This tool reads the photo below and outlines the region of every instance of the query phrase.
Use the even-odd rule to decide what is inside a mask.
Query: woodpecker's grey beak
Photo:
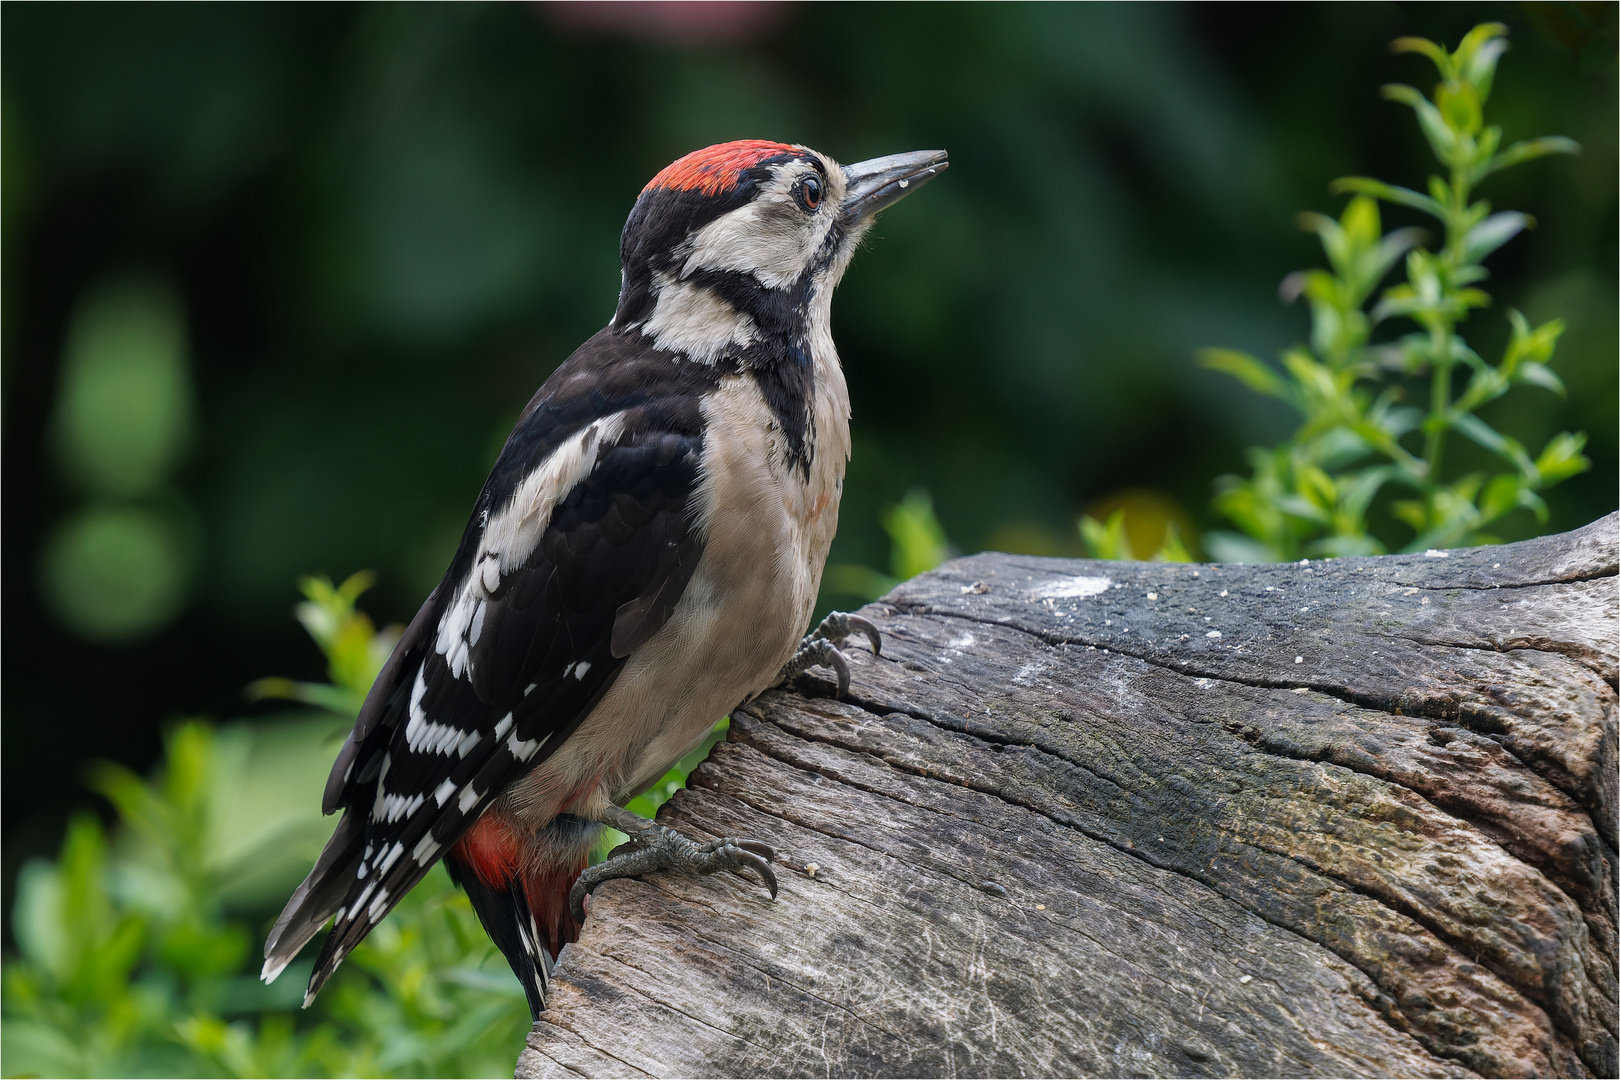
[[[847,191],[842,207],[842,216],[852,225],[865,221],[945,170],[948,164],[948,154],[943,149],[898,154],[872,159],[844,167]]]

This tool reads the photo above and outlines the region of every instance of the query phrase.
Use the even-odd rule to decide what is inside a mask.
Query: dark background
[[[1551,531],[1577,526],[1616,507],[1616,85],[1614,5],[663,5],[3,5],[3,672],[4,894],[21,859],[56,845],[65,811],[90,799],[79,778],[92,757],[150,766],[168,719],[243,714],[243,685],[266,673],[320,679],[320,659],[289,614],[299,573],[379,572],[365,605],[380,621],[406,621],[440,575],[502,436],[544,375],[609,318],[617,292],[617,231],[646,178],[688,149],[741,136],[807,143],[844,161],[904,150],[947,147],[950,172],[887,216],[844,280],[834,324],[854,400],[855,451],[833,561],[887,568],[881,512],[915,485],[928,488],[955,548],[1079,554],[1076,515],[1129,491],[1149,491],[1207,529],[1212,478],[1243,467],[1242,449],[1286,434],[1288,414],[1192,362],[1196,347],[1225,344],[1266,356],[1306,335],[1306,312],[1276,299],[1283,275],[1322,260],[1295,211],[1341,209],[1326,184],[1352,172],[1421,188],[1432,163],[1407,110],[1378,97],[1384,82],[1433,83],[1428,62],[1388,51],[1391,38],[1415,32],[1452,45],[1475,22],[1501,19],[1513,37],[1487,115],[1512,138],[1569,134],[1586,152],[1525,166],[1487,182],[1483,195],[1540,221],[1491,259],[1495,304],[1463,328],[1486,356],[1498,355],[1506,305],[1571,324],[1555,360],[1571,398],[1521,390],[1489,418],[1536,448],[1559,428],[1586,429],[1594,470],[1550,492]],[[40,562],[56,526],[87,497],[49,449],[66,336],[78,303],[103,283],[134,271],[166,282],[183,305],[194,416],[186,452],[160,494],[192,527],[184,607],[142,634],[97,643],[71,628],[45,600]],[[1539,528],[1527,513],[1500,530],[1510,539]]]

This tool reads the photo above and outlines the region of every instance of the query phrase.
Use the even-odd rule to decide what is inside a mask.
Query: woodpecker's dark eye
[[[819,205],[822,199],[823,189],[821,181],[813,175],[804,177],[795,185],[794,192],[796,200],[801,207],[807,211],[814,211]]]

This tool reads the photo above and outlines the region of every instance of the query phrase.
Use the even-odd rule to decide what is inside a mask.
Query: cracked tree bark
[[[833,700],[831,682],[810,677],[735,710],[730,734],[659,817],[693,835],[759,838],[777,849],[780,899],[735,876],[612,881],[597,892],[581,939],[563,952],[549,1006],[518,1063],[517,1076],[628,1075],[1616,1075],[1616,703],[1619,516],[1575,532],[1497,548],[1261,566],[1106,563],[986,554],[952,561],[863,610],[885,634],[881,659],[853,645],[851,699]]]

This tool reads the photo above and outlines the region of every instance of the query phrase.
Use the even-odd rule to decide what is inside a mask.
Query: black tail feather
[[[291,897],[267,939],[262,979],[271,982],[320,929],[342,903],[353,881],[364,843],[364,815],[346,811],[311,872]]]
[[[476,872],[459,864],[453,856],[443,861],[453,880],[464,889],[482,925],[505,957],[525,992],[533,1019],[537,1019],[545,1008],[553,960],[531,910],[520,875],[514,875],[507,889],[494,889],[482,882]]]

